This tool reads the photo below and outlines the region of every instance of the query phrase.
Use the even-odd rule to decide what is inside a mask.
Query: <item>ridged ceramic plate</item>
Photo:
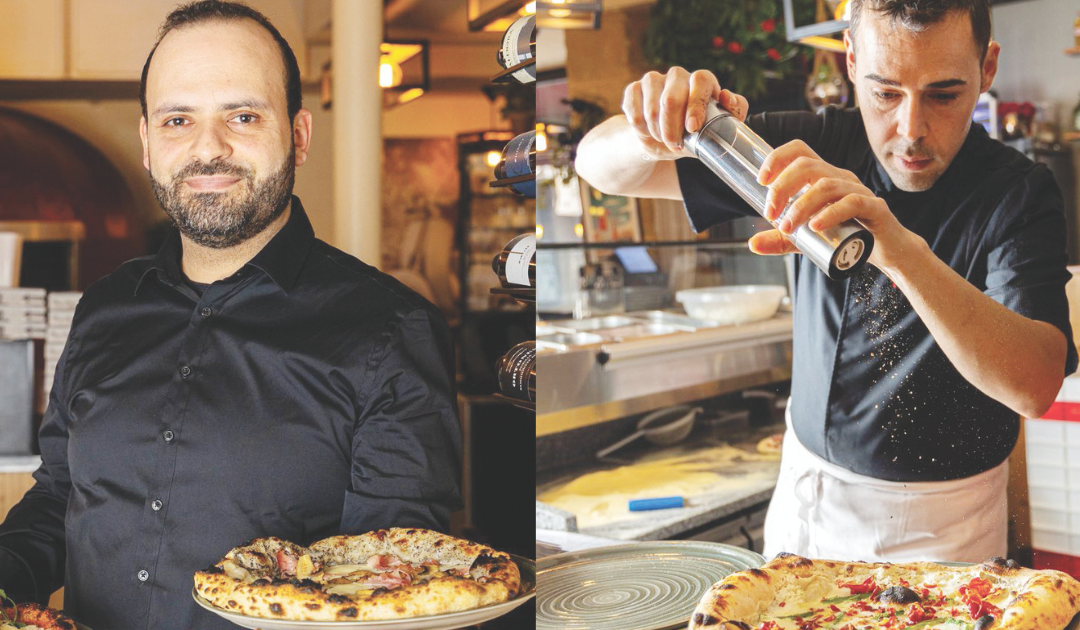
[[[538,564],[536,630],[660,630],[685,626],[704,592],[714,583],[731,573],[760,566],[765,562],[762,556],[746,549],[723,544],[694,541],[663,541],[635,543],[560,554],[541,559]]]
[[[201,597],[193,588],[192,595],[198,605],[243,628],[267,630],[450,630],[475,625],[502,616],[528,601],[535,595],[536,569],[533,560],[509,554],[521,571],[523,593],[508,601],[476,609],[439,615],[378,621],[294,621],[254,617],[220,609]]]

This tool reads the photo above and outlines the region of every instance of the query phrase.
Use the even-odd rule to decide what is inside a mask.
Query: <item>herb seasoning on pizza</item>
[[[693,613],[689,630],[909,630],[1062,630],[1080,610],[1080,582],[1059,571],[1036,571],[996,558],[981,565],[949,566],[926,562],[895,564],[812,560],[789,554],[782,554],[762,567],[732,574],[710,587]]]
[[[429,530],[396,528],[379,530],[356,536],[335,536],[314,543],[307,548],[276,538],[259,538],[234,549],[211,568],[195,574],[195,586],[199,595],[220,609],[257,617],[312,621],[364,621],[426,616],[472,609],[505,601],[520,593],[520,571],[508,555],[485,546]]]

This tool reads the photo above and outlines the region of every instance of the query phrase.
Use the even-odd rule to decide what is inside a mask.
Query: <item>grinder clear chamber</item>
[[[746,125],[715,103],[709,103],[706,113],[706,122],[698,132],[684,135],[684,143],[697,157],[764,217],[765,203],[768,189],[757,182],[760,168],[766,157],[773,149]],[[833,228],[817,232],[803,224],[786,237],[831,279],[840,279],[850,276],[863,266],[871,254],[874,242],[873,235],[856,221],[849,221]],[[800,193],[794,196],[779,218],[771,223],[776,227]]]

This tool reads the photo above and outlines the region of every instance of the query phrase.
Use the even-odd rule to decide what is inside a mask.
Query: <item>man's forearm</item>
[[[579,143],[575,165],[575,172],[594,188],[606,194],[633,196],[651,178],[659,162],[649,158],[624,115],[615,115],[591,130]]]
[[[1067,347],[1064,335],[1051,324],[1033,320],[1011,311],[980,291],[935,256],[924,240],[916,238],[902,263],[884,271],[905,295],[940,347],[962,376],[982,392],[1025,417],[1040,417],[1052,403],[1063,381]]]

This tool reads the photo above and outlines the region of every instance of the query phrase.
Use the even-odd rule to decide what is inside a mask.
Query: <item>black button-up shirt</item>
[[[957,480],[990,469],[1005,460],[1018,440],[1019,415],[973,387],[956,370],[905,297],[881,272],[871,266],[845,281],[831,281],[803,256],[795,256],[796,277],[793,344],[792,421],[799,440],[820,457],[860,474],[893,481]],[[886,201],[900,223],[926,240],[934,254],[979,290],[1016,313],[1055,325],[1068,339],[1068,356],[1062,373],[1073,373],[1077,364],[1064,288],[1068,279],[1063,199],[1049,169],[990,138],[982,127],[974,124],[950,167],[929,190],[912,194],[896,188],[872,152],[859,110],[826,109],[822,116],[806,112],[760,114],[746,122],[774,147],[802,138],[823,160],[855,173],[864,185]],[[676,162],[689,219],[698,231],[735,216],[758,216],[698,160],[684,159]]]
[[[181,245],[175,232],[156,257],[133,260],[87,289],[78,307],[40,434],[42,461],[34,486],[0,526],[0,586],[18,597],[42,600],[63,584],[68,614],[96,630],[234,628],[231,624],[201,609],[192,601],[193,573],[212,564],[233,547],[253,537],[273,535],[304,544],[338,533],[358,533],[392,525],[446,529],[450,511],[459,506],[460,436],[454,389],[452,347],[446,324],[436,308],[388,276],[316,239],[299,200],[294,197],[290,220],[255,258],[231,277],[208,286],[200,296],[185,282],[179,266]]]

